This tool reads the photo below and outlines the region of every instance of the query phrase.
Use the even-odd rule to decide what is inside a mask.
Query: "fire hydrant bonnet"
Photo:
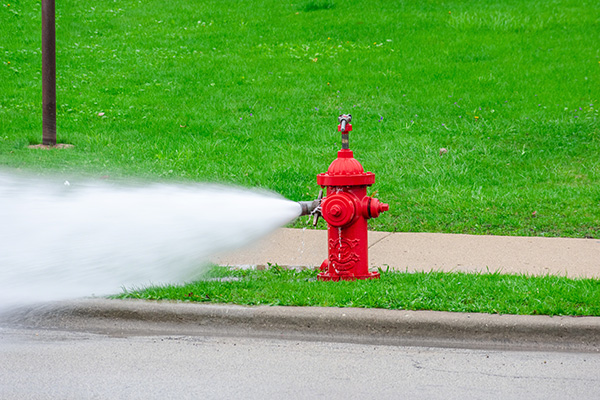
[[[364,169],[358,160],[354,159],[352,150],[346,149],[338,150],[338,158],[331,163],[326,173],[318,174],[317,177],[317,183],[321,186],[334,186],[357,185],[372,185],[375,181],[375,175],[371,172],[364,172]]]

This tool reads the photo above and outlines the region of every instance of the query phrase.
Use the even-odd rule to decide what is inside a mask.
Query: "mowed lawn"
[[[137,288],[124,288],[123,293],[112,297],[152,300],[170,300],[190,302],[230,303],[244,305],[261,305],[331,307],[349,307],[484,313],[497,314],[600,316],[600,279],[572,279],[554,276],[506,275],[495,273],[446,273],[433,271],[412,273],[380,270],[382,279],[332,282],[317,282],[317,270],[287,270],[274,265],[263,271],[253,270],[238,270],[221,267],[214,267],[206,271],[203,278],[183,285],[161,285]]]
[[[27,145],[41,142],[41,64],[40,1],[4,0],[0,5],[0,167],[65,175],[83,174],[94,178],[211,181],[269,188],[293,200],[311,200],[318,192],[315,175],[326,170],[340,145],[336,116],[342,112],[353,114],[352,150],[367,170],[375,172],[377,181],[371,189],[391,210],[371,222],[371,229],[394,231],[586,237],[600,238],[600,2],[583,0],[547,1],[538,0],[450,1],[321,0],[289,2],[274,1],[116,0],[97,2],[73,0],[57,1],[58,141],[75,145],[71,150],[30,150]]]

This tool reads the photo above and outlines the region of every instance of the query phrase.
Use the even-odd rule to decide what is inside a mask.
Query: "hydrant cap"
[[[324,219],[331,225],[335,227],[341,227],[353,222],[357,212],[355,198],[347,193],[337,193],[326,197],[322,204],[322,214]]]

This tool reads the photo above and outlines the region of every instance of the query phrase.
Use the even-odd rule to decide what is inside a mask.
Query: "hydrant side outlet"
[[[379,217],[380,213],[388,210],[389,206],[375,198],[367,197],[367,187],[372,185],[375,181],[375,175],[370,172],[365,172],[361,164],[353,156],[353,152],[349,149],[348,134],[352,129],[350,115],[340,115],[338,130],[342,132],[342,149],[338,151],[338,158],[331,163],[327,172],[317,175],[317,183],[326,189],[327,193],[322,202],[322,215],[328,225],[328,257],[323,263],[321,267],[322,272],[318,275],[318,280],[346,280],[379,278],[379,272],[368,272],[368,250],[367,219]]]

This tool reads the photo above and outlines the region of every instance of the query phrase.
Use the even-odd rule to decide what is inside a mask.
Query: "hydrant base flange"
[[[356,280],[379,279],[381,274],[377,271],[369,272],[371,271],[361,272],[357,272],[352,270],[348,271],[336,271],[335,269],[329,268],[330,264],[329,259],[326,259],[319,268],[322,272],[317,275],[317,280],[322,281],[347,281]]]
[[[380,279],[380,272],[370,272],[366,275],[357,275],[353,274],[351,275],[331,275],[326,272],[318,274],[317,279],[320,281],[346,281],[359,280],[376,279]]]

